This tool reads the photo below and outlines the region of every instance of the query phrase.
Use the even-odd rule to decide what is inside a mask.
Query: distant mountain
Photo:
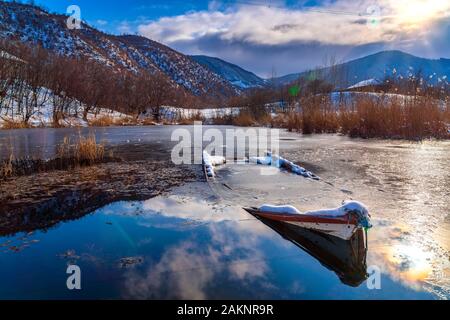
[[[66,25],[67,17],[63,15],[51,14],[36,6],[17,3],[0,1],[0,40],[15,40],[39,45],[51,51],[62,55],[76,57],[84,56],[104,63],[116,69],[125,69],[136,72],[162,72],[176,84],[181,86],[193,94],[199,96],[217,97],[230,96],[239,93],[239,89],[233,86],[226,80],[187,56],[159,43],[144,37],[136,36],[116,36],[103,33],[82,22],[81,30],[69,30]]]
[[[253,73],[242,68],[234,64],[225,61],[218,58],[200,55],[192,56],[190,57],[200,64],[228,81],[233,85],[240,88],[245,89],[256,87],[261,87],[266,84],[266,80],[259,77]]]
[[[450,74],[450,59],[429,59],[417,57],[400,51],[385,51],[374,54],[331,67],[323,68],[311,71],[287,75],[276,79],[276,82],[281,85],[290,83],[301,77],[318,77],[323,78],[334,83],[341,88],[346,88],[366,80],[377,81],[382,81],[387,77],[404,78],[411,77],[420,74],[429,83],[435,84],[444,82],[449,80]]]

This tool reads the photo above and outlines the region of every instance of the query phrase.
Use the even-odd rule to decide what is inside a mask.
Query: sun
[[[391,1],[395,11],[394,18],[400,23],[404,25],[414,26],[418,26],[422,25],[427,22],[443,17],[448,16],[450,7],[450,2],[447,0],[399,0],[395,1]]]

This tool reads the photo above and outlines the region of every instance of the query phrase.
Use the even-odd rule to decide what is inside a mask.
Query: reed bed
[[[321,133],[342,133],[352,137],[369,138],[384,138],[418,140],[431,138],[450,139],[450,111],[448,105],[426,97],[407,97],[400,99],[386,98],[375,99],[368,97],[364,97],[355,100],[350,104],[342,104],[335,106],[326,101],[303,101],[301,111],[285,113],[281,121],[272,122],[278,127],[286,128],[290,131],[298,131],[304,134]]]
[[[120,159],[114,157],[112,153],[106,155],[105,151],[105,147],[103,143],[97,143],[95,136],[84,137],[80,136],[78,140],[73,144],[67,136],[63,141],[58,147],[55,158],[49,159],[35,159],[27,158],[15,159],[12,153],[7,160],[0,161],[0,181],[12,177],[27,175],[54,170],[68,170],[80,167],[90,166],[96,164],[114,161],[120,161]]]

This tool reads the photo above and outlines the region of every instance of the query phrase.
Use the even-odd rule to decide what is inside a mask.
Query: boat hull
[[[245,208],[246,211],[258,217],[274,221],[282,222],[288,224],[320,232],[346,240],[349,240],[359,228],[357,218],[351,214],[347,214],[343,216],[335,217],[315,215],[290,214],[286,214],[271,212],[262,212],[255,208]]]
[[[349,240],[345,240],[320,232],[277,221],[267,219],[256,216],[263,223],[278,233],[284,238],[292,242],[300,248],[318,260],[322,265],[335,272],[343,283],[352,287],[358,287],[361,283],[367,279],[367,266],[366,262],[367,252],[367,241],[365,233],[360,227]]]

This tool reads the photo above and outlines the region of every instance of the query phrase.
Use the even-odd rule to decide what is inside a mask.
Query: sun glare
[[[413,26],[422,25],[422,24],[439,18],[448,15],[450,6],[448,0],[400,0],[395,2],[394,7],[396,12],[395,15],[400,23],[407,25]]]
[[[394,263],[401,269],[400,272],[404,280],[413,281],[422,281],[426,279],[432,271],[430,263],[433,254],[424,251],[418,247],[411,245],[396,245],[392,247],[391,257],[390,261]]]

